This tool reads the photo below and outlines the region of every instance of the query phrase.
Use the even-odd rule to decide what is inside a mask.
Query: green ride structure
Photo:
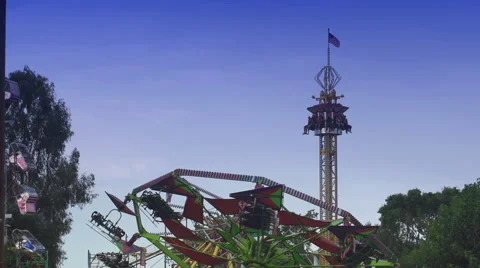
[[[310,196],[264,177],[182,169],[177,169],[136,188],[122,200],[108,193],[118,212],[131,215],[136,218],[137,230],[128,241],[124,239],[126,232],[118,226],[120,219],[113,223],[108,213],[105,217],[97,211],[93,212],[90,225],[105,236],[117,246],[123,254],[144,253],[140,264],[144,265],[147,258],[144,248],[134,245],[138,239],[144,238],[175,263],[175,267],[187,268],[194,267],[226,267],[230,268],[243,267],[266,267],[270,268],[291,267],[392,267],[392,263],[380,259],[393,259],[393,254],[374,236],[379,226],[362,226],[355,217],[346,211],[323,202]],[[222,198],[188,181],[186,176],[250,182],[255,183],[255,189],[232,193],[229,198]],[[283,204],[286,193],[344,217],[343,219],[328,221],[307,218],[291,211]],[[164,224],[168,232],[161,232],[146,229],[142,223],[145,218],[145,214],[151,219]],[[181,205],[171,203],[172,196],[183,196],[185,202]],[[295,232],[282,233],[282,226],[294,226]],[[327,232],[334,235],[340,243],[330,240]],[[328,265],[319,265],[319,259],[327,260]],[[186,220],[195,222],[187,227]],[[133,210],[128,207],[129,202],[133,204]],[[166,198],[162,198],[161,193],[165,193]]]

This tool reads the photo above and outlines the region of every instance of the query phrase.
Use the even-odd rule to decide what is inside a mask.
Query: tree
[[[20,216],[15,204],[10,204],[8,210],[14,216],[10,224],[12,229],[27,229],[39,239],[49,252],[50,267],[58,267],[65,259],[65,253],[62,249],[63,237],[71,231],[71,225],[73,221],[69,208],[76,207],[83,208],[84,205],[91,203],[96,196],[93,192],[95,184],[95,178],[93,174],[79,174],[80,153],[76,148],[66,157],[65,150],[66,144],[74,134],[71,128],[71,118],[69,110],[64,101],[56,98],[54,85],[47,78],[37,74],[28,67],[24,67],[24,69],[10,73],[9,79],[18,82],[21,89],[21,101],[12,105],[9,112],[8,117],[14,120],[14,124],[6,128],[6,142],[20,142],[26,145],[34,159],[37,170],[36,178],[30,183],[36,189],[39,196],[36,215]]]
[[[420,243],[425,240],[429,226],[437,217],[440,206],[450,203],[454,196],[458,195],[459,190],[455,188],[444,188],[441,192],[433,193],[429,192],[423,193],[418,189],[409,190],[406,194],[396,194],[388,197],[385,204],[379,209],[381,226],[378,236],[397,256],[403,255],[419,247]]]
[[[429,228],[427,238],[415,252],[415,257],[422,261],[422,264],[427,267],[470,267],[468,268],[480,267],[480,179],[477,179],[476,183],[466,185],[462,191],[454,197],[451,203],[440,207],[437,218]]]

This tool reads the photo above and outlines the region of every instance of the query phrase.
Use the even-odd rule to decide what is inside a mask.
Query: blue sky
[[[328,27],[343,43],[340,49],[332,48],[332,64],[343,77],[336,91],[346,95],[341,103],[351,107],[347,114],[354,133],[341,136],[339,144],[339,204],[362,221],[378,221],[377,211],[388,195],[417,187],[426,191],[436,191],[446,185],[457,186],[472,182],[478,175],[479,128],[477,121],[480,113],[478,84],[480,39],[478,35],[480,4],[473,1],[262,1],[137,1],[48,0],[41,1],[9,1],[7,24],[7,72],[19,69],[26,65],[55,82],[58,97],[64,98],[71,109],[75,135],[68,147],[80,149],[82,170],[96,174],[99,199],[82,211],[72,210],[75,220],[72,233],[66,237],[67,268],[86,267],[87,252],[114,251],[114,247],[84,225],[94,210],[106,213],[112,206],[102,191],[108,191],[121,197],[135,187],[176,168],[185,168],[261,175],[313,195],[318,196],[318,140],[301,134],[309,112],[304,109],[314,103],[310,96],[321,90],[312,79],[326,62],[326,31]],[[197,183],[223,196],[242,187],[246,189],[253,185],[199,179]],[[286,206],[298,212],[304,212],[313,207],[288,197]],[[124,217],[121,225],[131,234],[135,231],[133,219]]]

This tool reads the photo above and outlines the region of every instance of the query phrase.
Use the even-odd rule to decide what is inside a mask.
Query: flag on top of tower
[[[328,36],[328,42],[334,46],[338,48],[340,47],[340,42],[337,37],[336,38],[333,34],[329,33]]]

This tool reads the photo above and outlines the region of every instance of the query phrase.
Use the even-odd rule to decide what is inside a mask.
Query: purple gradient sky
[[[313,195],[318,195],[318,144],[315,138],[300,135],[309,113],[304,109],[313,103],[310,96],[320,91],[312,78],[326,62],[326,30],[329,26],[342,43],[341,49],[332,49],[332,64],[344,78],[336,89],[347,96],[341,102],[351,108],[347,113],[354,134],[339,137],[339,184],[340,206],[356,215],[362,221],[378,221],[377,211],[388,195],[417,187],[426,191],[434,191],[446,186],[461,186],[479,177],[478,166],[479,137],[478,117],[480,113],[478,84],[480,39],[478,35],[480,4],[474,1],[451,2],[425,1],[337,1],[333,3],[314,1],[248,1],[224,3],[209,1],[92,1],[94,0],[9,1],[8,13],[7,72],[28,66],[55,82],[58,96],[65,99],[71,109],[75,136],[68,146],[80,149],[82,171],[96,173],[99,198],[83,211],[72,210],[75,220],[72,233],[66,237],[67,268],[86,267],[87,252],[114,251],[114,247],[97,235],[85,225],[93,210],[107,212],[111,206],[103,191],[122,197],[134,187],[176,168],[187,168],[262,175]],[[238,189],[238,184],[199,179],[201,185],[224,196]],[[312,207],[288,197],[286,205],[297,212],[304,212]],[[132,234],[135,230],[132,218],[125,220],[123,227]]]

